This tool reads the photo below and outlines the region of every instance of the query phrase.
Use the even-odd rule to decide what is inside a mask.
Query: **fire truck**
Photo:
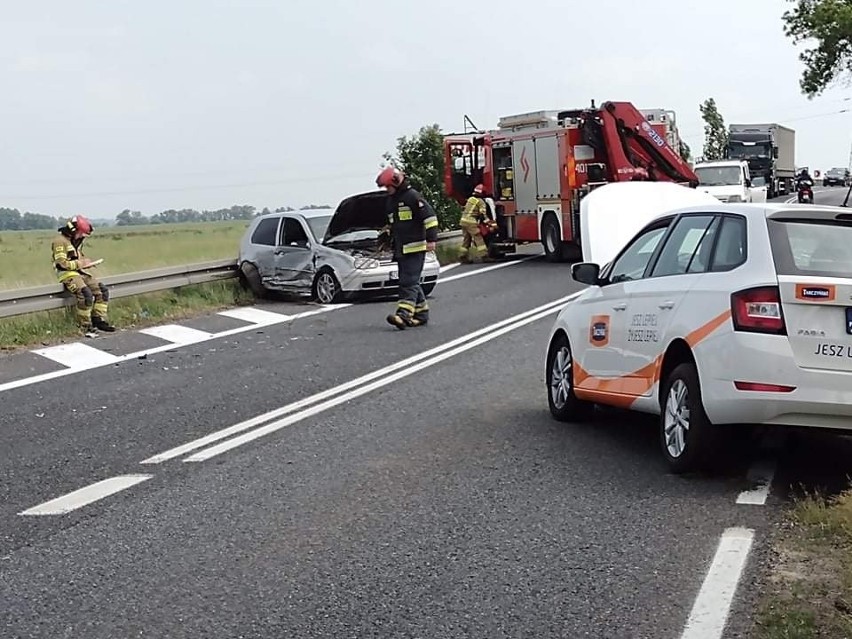
[[[444,185],[447,195],[463,205],[476,185],[481,183],[491,198],[498,228],[497,237],[487,238],[492,257],[515,252],[517,244],[541,242],[550,261],[576,261],[581,259],[580,234],[580,200],[593,189],[611,182],[634,180],[669,181],[695,188],[699,179],[678,153],[680,144],[673,112],[662,109],[637,110],[631,103],[607,101],[597,108],[593,102],[587,109],[541,111],[502,117],[496,130],[444,135],[443,149],[445,162]]]

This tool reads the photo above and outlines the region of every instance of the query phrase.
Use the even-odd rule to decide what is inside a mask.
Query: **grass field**
[[[93,272],[99,277],[165,267],[236,257],[240,239],[249,221],[150,225],[127,227],[96,228],[94,234],[86,240],[83,250],[88,258],[105,260]],[[0,263],[7,265],[0,273],[0,291],[57,283],[52,266],[50,246],[57,231],[0,231]]]
[[[217,222],[110,228],[97,232],[87,242],[86,255],[95,259],[103,257],[106,261],[96,269],[99,275],[110,275],[233,257],[237,257],[239,240],[248,222]],[[111,322],[122,329],[138,328],[166,321],[174,321],[201,313],[252,302],[252,296],[235,280],[182,287],[178,289],[128,298],[117,298],[110,302],[109,318]],[[42,231],[0,232],[0,260],[4,264],[19,264],[14,270],[0,271],[0,290],[12,289],[56,283],[50,260],[50,243],[55,233]],[[0,321],[0,352],[36,345],[49,345],[61,342],[68,338],[79,338],[72,307],[7,318]],[[459,240],[438,244],[436,253],[442,265],[456,260]]]
[[[794,506],[774,535],[772,546],[772,570],[768,582],[761,590],[762,600],[756,621],[755,639],[804,639],[852,637],[852,489],[826,499],[817,493],[797,498]]]

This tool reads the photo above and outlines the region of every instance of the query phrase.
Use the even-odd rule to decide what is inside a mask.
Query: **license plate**
[[[852,307],[848,307],[845,309],[846,319],[846,333],[852,335]]]
[[[398,276],[397,271],[390,271],[389,275],[389,279],[392,280],[397,280],[398,278]]]

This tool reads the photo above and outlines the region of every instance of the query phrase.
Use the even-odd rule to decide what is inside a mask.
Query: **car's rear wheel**
[[[569,342],[566,336],[560,333],[553,341],[548,353],[546,378],[547,384],[549,409],[555,420],[568,422],[580,421],[590,416],[594,407],[592,403],[579,400],[574,393],[573,358]]]
[[[665,381],[661,396],[660,433],[660,441],[664,457],[673,472],[680,473],[696,470],[707,462],[717,434],[704,410],[697,370],[693,363],[689,362],[678,365],[669,375]]]
[[[319,271],[314,280],[312,288],[312,293],[313,299],[322,304],[331,304],[339,298],[341,287],[339,282],[330,268],[324,268]]]

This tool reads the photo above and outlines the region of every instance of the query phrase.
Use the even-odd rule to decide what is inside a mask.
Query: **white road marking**
[[[190,342],[174,342],[168,345],[144,350],[121,356],[110,356],[114,359],[97,363],[91,362],[75,364],[75,368],[67,368],[62,370],[29,377],[0,384],[0,393],[81,372],[93,369],[113,363],[117,363],[178,348],[187,345],[194,344],[256,330],[258,324],[252,323],[245,326],[213,334],[207,333],[204,339],[195,339]],[[275,323],[280,323],[342,309],[353,305],[348,303],[343,303],[322,306],[318,309],[290,316],[282,315],[280,320]],[[531,256],[525,258],[482,268],[463,273],[443,279],[439,278],[438,283],[446,282],[487,272],[496,268],[504,268],[538,256]],[[142,333],[151,334],[151,329],[142,329]],[[153,335],[170,341],[167,337],[160,335]],[[263,325],[267,326],[272,324],[271,320]]]
[[[211,444],[269,421],[297,411],[387,375],[471,340],[541,311],[546,308],[553,308],[579,296],[581,291],[490,325],[392,364],[335,387],[326,390],[236,424],[143,460],[140,464],[158,464]]]
[[[747,480],[757,484],[755,488],[743,491],[739,495],[736,501],[737,504],[752,505],[765,505],[769,493],[776,468],[776,461],[768,459],[759,459],[752,465],[747,474]]]
[[[729,528],[723,533],[711,565],[694,604],[681,639],[721,639],[737,586],[744,569],[753,542],[754,534],[753,529],[737,528]]]
[[[203,331],[184,326],[173,324],[169,324],[142,329],[138,332],[169,341],[177,345],[188,345],[206,341],[212,338],[213,334]]]
[[[101,366],[114,363],[118,360],[117,356],[79,342],[75,342],[34,350],[33,352],[41,356],[73,369],[83,369],[93,366]]]
[[[383,387],[387,386],[447,359],[476,347],[482,344],[560,311],[567,301],[563,299],[560,303],[527,317],[512,322],[496,330],[492,325],[486,334],[474,339],[465,335],[465,343],[416,364],[411,365],[371,383],[335,397],[312,407],[238,436],[189,456],[183,462],[199,462],[204,461],[283,428]]]
[[[0,384],[0,392],[22,387],[101,367],[107,364],[100,363],[96,364],[92,363],[72,369],[65,369]],[[117,357],[110,363],[117,363],[176,349],[175,345],[171,343],[165,345],[143,350]],[[289,317],[282,315],[282,323],[345,308],[348,304],[324,306],[318,309],[294,315]],[[209,337],[210,340],[258,330],[255,324],[249,324],[244,326],[214,334]]]
[[[437,281],[440,283],[445,283],[480,274],[498,269],[507,267],[540,257],[541,256],[535,255],[534,256],[524,257],[519,259],[491,265],[450,276],[446,278],[441,278]]]
[[[814,195],[819,194],[832,192],[832,188],[825,188],[825,187],[821,189],[817,188],[813,189]],[[787,204],[796,203],[798,202],[798,194],[787,199],[783,203]]]
[[[58,515],[65,514],[150,479],[153,475],[122,475],[97,482],[19,513],[24,516],[37,515]]]
[[[461,263],[455,262],[440,267],[440,273],[444,273],[457,267],[461,265],[459,264]]]
[[[291,317],[284,314],[264,310],[250,306],[248,307],[240,307],[219,312],[218,315],[255,324],[275,324]]]

